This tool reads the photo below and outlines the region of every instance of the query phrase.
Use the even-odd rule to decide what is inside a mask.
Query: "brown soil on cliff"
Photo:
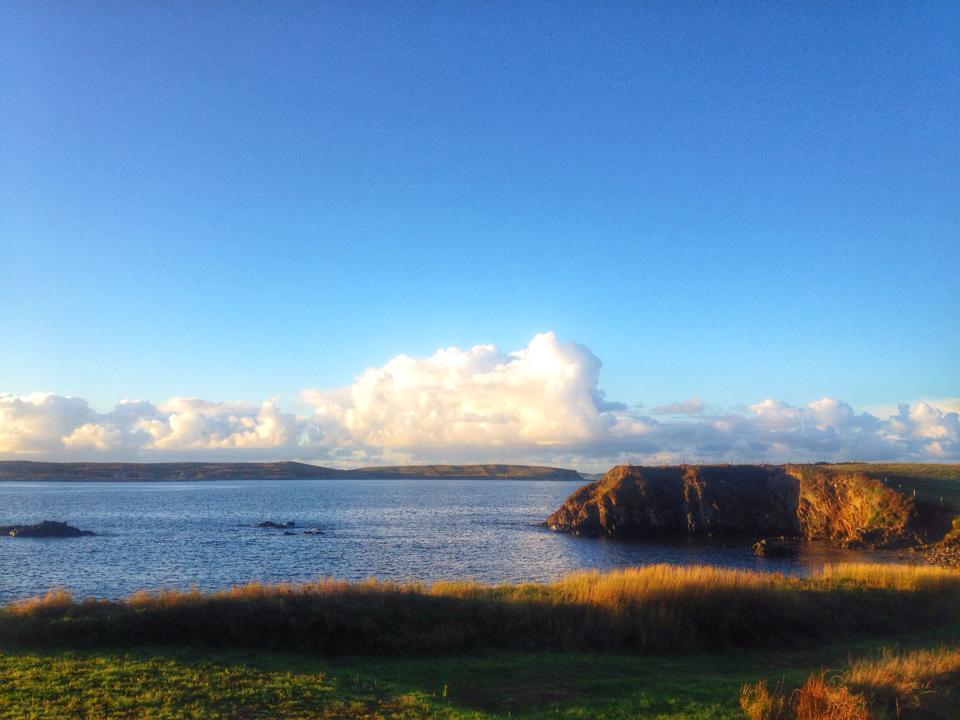
[[[799,480],[800,493],[797,512],[801,533],[804,537],[825,540],[845,546],[862,546],[887,547],[915,545],[926,540],[924,526],[915,499],[889,487],[879,480],[859,471],[841,471],[820,466],[788,466],[786,472]]]

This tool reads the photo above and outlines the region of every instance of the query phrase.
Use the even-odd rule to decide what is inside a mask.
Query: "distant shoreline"
[[[585,477],[574,470],[541,466],[498,464],[460,465],[433,465],[368,467],[346,470],[295,462],[259,463],[255,462],[137,463],[66,463],[23,461],[0,461],[0,482],[201,482],[219,480],[243,481],[256,480],[325,480],[358,479],[368,480],[451,479],[475,481],[490,480],[558,480],[584,483]]]

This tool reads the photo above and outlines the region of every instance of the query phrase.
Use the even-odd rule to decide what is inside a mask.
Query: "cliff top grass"
[[[960,464],[904,463],[838,463],[824,466],[839,471],[860,472],[880,480],[892,488],[911,495],[915,492],[918,499],[931,505],[943,507],[956,513],[960,513]]]
[[[0,612],[0,644],[38,647],[123,647],[150,645],[267,649],[335,654],[408,654],[475,651],[479,649],[661,652],[744,647],[772,647],[910,629],[923,629],[960,621],[960,571],[907,565],[850,564],[825,567],[821,573],[809,578],[699,566],[658,565],[607,572],[578,572],[552,583],[492,585],[464,582],[443,582],[432,585],[323,580],[302,584],[250,584],[212,593],[170,591],[136,594],[122,601],[76,600],[63,591],[9,605]]]

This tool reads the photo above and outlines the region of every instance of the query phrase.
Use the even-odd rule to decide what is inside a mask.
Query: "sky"
[[[12,2],[0,3],[0,459],[295,459],[343,466],[400,462],[515,460],[599,469],[620,461],[960,460],[960,6],[952,2],[545,3],[253,2]]]

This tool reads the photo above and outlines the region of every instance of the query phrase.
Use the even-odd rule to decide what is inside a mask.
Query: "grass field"
[[[861,472],[885,482],[888,486],[911,495],[915,493],[917,498],[933,506],[938,506],[960,514],[960,464],[906,463],[844,463],[828,465],[833,469],[842,471]]]
[[[851,659],[874,656],[882,648],[931,648],[960,641],[960,572],[937,568],[893,565],[840,565],[807,579],[704,567],[655,566],[604,573],[577,573],[555,583],[490,586],[467,583],[439,583],[433,586],[328,581],[294,586],[249,585],[218,593],[142,593],[120,602],[76,601],[61,593],[8,606],[0,612],[0,718],[341,718],[345,720],[385,718],[646,718],[703,720],[745,717],[739,705],[742,687],[763,680],[792,690],[822,668],[843,669]]]
[[[70,651],[0,650],[0,717],[47,719],[71,717],[91,720],[121,718],[341,718],[345,720],[401,719],[598,718],[613,720],[723,720],[744,717],[739,707],[740,688],[761,678],[793,688],[803,683],[809,674],[823,668],[843,669],[851,658],[874,658],[882,647],[923,648],[960,640],[959,627],[934,633],[888,636],[857,642],[777,651],[644,655],[559,653],[490,653],[403,658],[342,657],[329,658],[287,653],[174,650],[163,648],[122,651]]]

